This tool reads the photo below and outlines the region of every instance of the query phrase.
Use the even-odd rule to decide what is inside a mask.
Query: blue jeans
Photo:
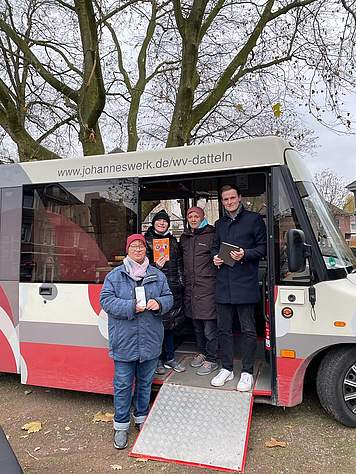
[[[165,330],[164,333],[164,338],[162,348],[162,352],[159,358],[164,362],[174,359],[174,330]]]
[[[151,391],[151,387],[156,367],[157,367],[158,357],[154,359],[142,362],[139,361],[127,362],[118,361],[114,360],[115,369],[114,376],[114,407],[115,411],[114,420],[114,430],[128,430],[130,423],[130,409],[133,401],[134,409],[133,415],[135,423],[144,423],[149,410],[149,406]],[[135,387],[133,393],[133,386],[135,382]]]

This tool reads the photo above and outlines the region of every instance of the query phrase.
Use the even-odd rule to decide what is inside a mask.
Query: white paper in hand
[[[137,305],[141,307],[146,307],[146,300],[145,289],[143,286],[139,286],[135,288],[136,302]]]

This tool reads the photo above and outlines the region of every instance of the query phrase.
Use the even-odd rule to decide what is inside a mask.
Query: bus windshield
[[[297,187],[317,241],[328,271],[332,271],[344,269],[347,274],[356,269],[356,259],[351,250],[347,245],[340,231],[335,222],[328,205],[325,202],[312,182],[302,181],[296,183]]]

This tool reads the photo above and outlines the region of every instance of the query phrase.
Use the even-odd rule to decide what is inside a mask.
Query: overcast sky
[[[317,142],[318,146],[315,151],[314,155],[307,159],[307,165],[312,174],[326,168],[333,169],[338,176],[344,177],[348,184],[356,180],[356,93],[347,97],[347,108],[352,114],[353,129],[354,135],[340,135],[321,125],[316,120],[311,118],[307,119],[309,127],[315,131],[315,134],[318,138]]]

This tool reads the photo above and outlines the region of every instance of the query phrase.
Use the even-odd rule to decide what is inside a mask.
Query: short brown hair
[[[220,197],[222,197],[222,193],[230,190],[234,190],[236,191],[238,196],[242,195],[241,194],[241,191],[239,187],[237,185],[231,184],[233,185],[228,184],[223,186],[222,187],[220,190]]]

